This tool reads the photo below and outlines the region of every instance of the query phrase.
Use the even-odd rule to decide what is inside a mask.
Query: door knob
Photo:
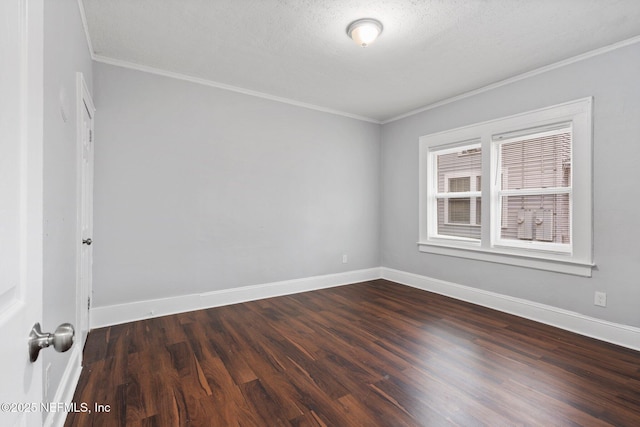
[[[32,363],[37,360],[40,350],[53,345],[54,349],[59,352],[64,352],[70,349],[73,344],[75,332],[73,326],[68,323],[64,323],[59,326],[54,333],[42,333],[40,323],[36,323],[33,327],[29,336],[29,342],[28,340],[30,360]]]
[[[89,247],[92,243],[92,239],[90,238],[86,239],[84,239],[83,238],[82,243],[88,245]]]

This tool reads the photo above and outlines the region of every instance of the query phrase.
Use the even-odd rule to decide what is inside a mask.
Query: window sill
[[[533,252],[523,253],[523,251],[506,251],[498,249],[488,249],[482,248],[477,245],[469,245],[466,247],[459,245],[454,246],[449,244],[437,242],[418,242],[418,248],[422,252],[456,257],[503,264],[561,273],[585,277],[591,277],[594,264],[567,259],[568,255],[561,255],[554,254],[547,256]]]

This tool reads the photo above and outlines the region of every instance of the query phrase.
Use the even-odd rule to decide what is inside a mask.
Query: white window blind
[[[571,149],[572,134],[571,124],[566,124],[560,128],[551,130],[530,130],[528,134],[507,138],[500,136],[492,138],[499,146],[499,173],[503,178],[500,183],[499,195],[503,208],[496,211],[501,215],[506,215],[506,218],[495,218],[502,225],[498,242],[502,245],[518,245],[524,241],[540,243],[542,249],[548,243],[555,243],[554,250],[569,251],[571,240]]]

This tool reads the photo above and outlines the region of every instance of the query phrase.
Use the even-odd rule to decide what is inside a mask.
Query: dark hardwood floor
[[[146,320],[91,331],[84,352],[84,367],[74,399],[79,409],[83,402],[92,413],[69,413],[65,426],[450,426],[640,426],[640,353],[492,310],[382,280]],[[109,405],[109,412],[96,412],[94,404]]]

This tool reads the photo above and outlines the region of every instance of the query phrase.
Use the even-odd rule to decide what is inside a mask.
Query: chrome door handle
[[[33,327],[29,336],[28,344],[30,360],[32,363],[37,360],[40,350],[53,345],[54,349],[59,352],[64,352],[70,349],[73,344],[75,332],[73,326],[68,323],[64,323],[59,326],[54,333],[43,333],[41,330],[40,323],[36,323]]]
[[[88,245],[89,247],[92,243],[92,239],[90,238],[86,239],[84,239],[83,238],[82,243]]]

